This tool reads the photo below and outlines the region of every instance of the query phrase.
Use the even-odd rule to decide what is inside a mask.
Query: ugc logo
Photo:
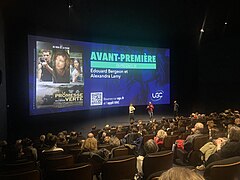
[[[163,98],[164,91],[160,90],[156,91],[155,93],[151,93],[151,97],[152,101],[157,101],[161,100],[162,96]]]

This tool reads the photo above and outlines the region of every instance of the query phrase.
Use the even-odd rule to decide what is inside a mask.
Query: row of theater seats
[[[137,171],[136,167],[137,160],[136,156],[132,155],[122,156],[112,158],[105,162],[96,164],[94,161],[94,157],[91,157],[92,161],[89,158],[87,163],[82,163],[78,164],[74,163],[72,155],[59,155],[44,159],[41,169],[34,161],[21,162],[13,164],[5,164],[3,170],[0,174],[0,180],[19,179],[34,179],[38,180],[42,179],[46,180],[51,179],[69,179],[73,180],[78,179],[91,180],[93,179],[93,175],[97,173],[96,168],[101,174],[101,180],[124,179],[133,179]],[[144,159],[143,164],[144,180],[151,174],[157,171],[167,170],[173,166],[173,155],[172,151],[163,151],[147,155]]]
[[[16,164],[8,164],[1,170],[0,177],[1,180],[29,180],[54,179],[79,180],[77,179],[92,180],[93,178],[94,170],[94,165],[90,163],[83,163],[77,164],[71,163],[71,156],[66,157],[52,157],[49,162],[48,169],[47,171],[43,172],[39,169],[36,163],[32,161],[24,162],[20,162]],[[127,156],[122,156],[111,159],[102,164],[101,171],[101,179],[104,180],[132,179],[136,173],[136,157],[132,155]],[[240,156],[230,158],[213,162],[206,167],[204,174],[205,179],[210,180],[240,180]],[[171,151],[165,151],[149,154],[144,158],[143,165],[143,169],[144,175],[143,179],[152,180],[156,179],[165,171],[173,166],[172,159],[173,159],[173,155]]]

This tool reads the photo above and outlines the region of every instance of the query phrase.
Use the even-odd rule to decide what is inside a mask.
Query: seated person
[[[198,123],[195,124],[194,128],[191,129],[191,134],[187,136],[186,140],[179,139],[173,144],[172,149],[175,158],[174,159],[178,158],[177,157],[176,149],[178,148],[179,149],[184,149],[188,154],[192,149],[192,144],[195,137],[202,135],[202,131],[204,127],[204,125],[203,124],[198,122]]]
[[[159,149],[161,149],[162,145],[163,147],[164,139],[167,135],[167,133],[163,130],[162,129],[158,131],[156,136],[154,138],[155,143],[158,145]]]
[[[149,139],[144,145],[145,156],[146,155],[150,153],[153,153],[158,152],[159,149],[158,146],[153,139]],[[144,156],[141,156],[141,155],[137,157],[137,169],[140,176],[143,174],[142,165],[143,164]]]
[[[68,140],[67,142],[66,137],[63,132],[59,132],[58,135],[57,145],[59,146],[68,144]]]
[[[185,141],[184,142],[184,149],[189,152],[190,152],[192,147],[192,143],[195,137],[202,135],[202,131],[204,127],[204,125],[203,124],[198,122],[198,123],[195,124],[194,128],[191,129],[192,133],[193,134],[188,135]]]
[[[22,140],[20,139],[18,140],[17,140],[15,144],[7,144],[6,150],[5,157],[4,161],[9,163],[10,161],[10,163],[14,162],[14,163],[20,160],[22,161],[23,160],[28,160],[26,159],[25,159],[23,149]]]
[[[120,141],[118,137],[116,137],[116,132],[114,132],[110,138],[109,140],[109,144],[113,147],[121,146],[120,145]]]
[[[45,149],[41,152],[45,153],[43,152],[59,151],[65,151],[61,148],[57,147],[57,136],[54,135],[50,135],[48,138],[48,142],[49,148],[47,149]]]
[[[203,164],[201,165],[196,167],[196,169],[200,170],[204,170],[205,168],[205,163],[211,155],[215,153],[221,149],[226,143],[228,139],[224,137],[222,138],[215,139],[212,141],[207,143],[203,146],[200,148],[201,154],[202,152],[202,156]]]
[[[79,143],[78,139],[78,135],[77,132],[73,131],[70,133],[70,135],[68,143],[71,144],[78,144]]]
[[[34,143],[34,148],[35,146],[38,150],[41,149],[46,149],[50,147],[46,144],[45,140],[46,142],[46,137],[43,133],[42,135],[40,135],[39,139],[40,140]]]
[[[23,148],[24,157],[26,157],[26,159],[36,161],[38,159],[37,154],[37,150],[34,146],[33,148],[33,142],[32,140],[28,138],[24,138],[22,142]]]
[[[134,144],[134,140],[135,142],[137,138],[141,137],[141,134],[138,133],[138,130],[135,126],[132,130],[132,131],[125,135],[123,139],[124,139],[125,144]]]
[[[83,140],[82,149],[82,150],[86,152],[90,152],[97,151],[98,149],[97,145],[97,141],[94,137],[93,133],[89,133],[86,140]]]

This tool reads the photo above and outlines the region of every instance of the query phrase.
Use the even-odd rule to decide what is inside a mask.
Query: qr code
[[[95,92],[91,93],[91,106],[93,106],[102,105],[103,103],[103,93],[101,92]]]

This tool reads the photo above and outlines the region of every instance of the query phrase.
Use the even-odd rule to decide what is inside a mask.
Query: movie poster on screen
[[[49,108],[62,108],[76,106],[83,106],[84,96],[84,80],[83,57],[83,51],[81,47],[64,44],[50,43],[49,42],[37,41],[36,44],[36,55],[35,53],[36,69],[35,73],[36,81],[36,109]]]

